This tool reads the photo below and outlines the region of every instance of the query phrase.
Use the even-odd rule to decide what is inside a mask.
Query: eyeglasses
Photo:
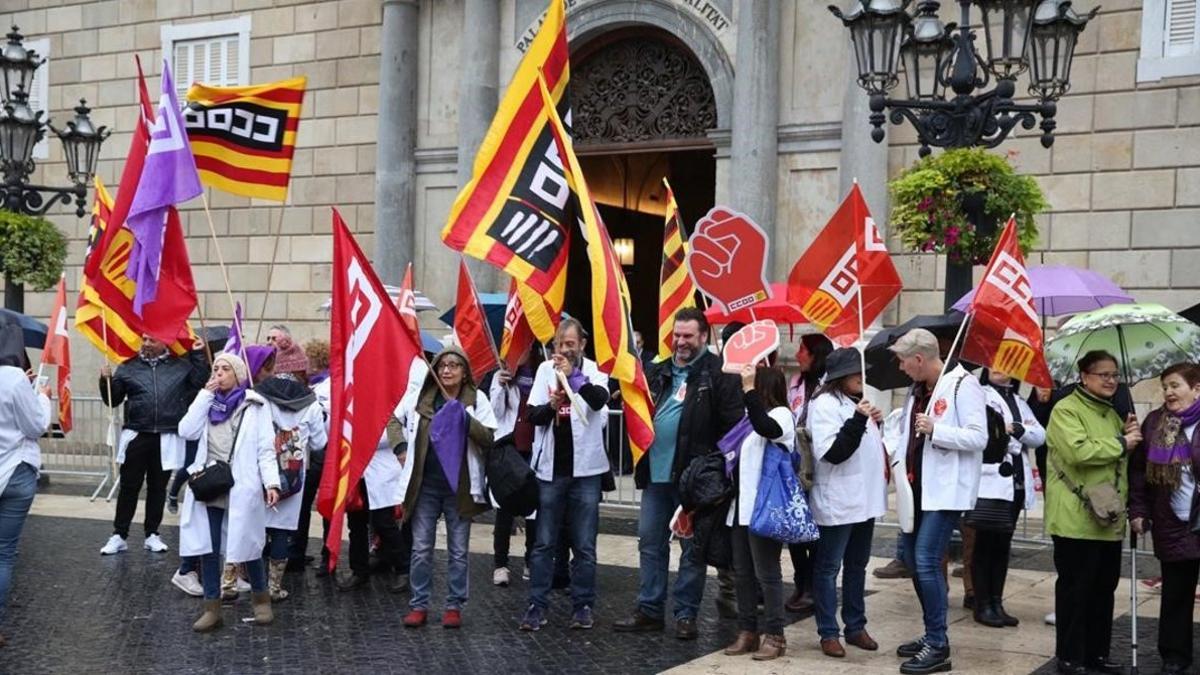
[[[446,370],[453,371],[461,370],[464,368],[464,364],[456,361],[445,361],[437,365],[437,370],[442,371]]]
[[[1118,382],[1120,379],[1120,374],[1117,372],[1102,372],[1104,373],[1089,371],[1086,373],[1097,377],[1104,381]]]

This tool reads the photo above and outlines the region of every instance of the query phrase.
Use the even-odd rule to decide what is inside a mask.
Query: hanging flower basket
[[[1020,246],[1025,254],[1037,241],[1039,232],[1033,217],[1049,207],[1036,181],[1032,177],[1015,173],[1007,158],[976,148],[951,150],[922,159],[889,182],[891,198],[890,228],[898,234],[907,251],[945,253],[952,264],[984,264],[990,259],[997,233],[1010,214],[1015,214]]]
[[[59,280],[67,253],[67,241],[63,234],[49,221],[44,218],[22,214],[0,208],[0,273],[11,283],[28,284],[39,290],[45,290],[55,285]]]

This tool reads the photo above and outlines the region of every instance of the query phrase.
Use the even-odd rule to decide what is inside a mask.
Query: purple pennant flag
[[[201,194],[202,188],[184,126],[168,61],[163,59],[162,92],[145,162],[126,221],[135,238],[126,275],[137,284],[133,301],[135,313],[142,317],[142,307],[156,298],[168,208],[189,200]]]
[[[242,351],[243,337],[243,315],[241,303],[237,302],[235,306],[235,314],[230,329],[229,337],[222,351],[228,353],[240,355]]]
[[[430,440],[452,491],[457,494],[460,471],[466,452],[468,414],[461,402],[455,399],[448,402],[434,414],[430,426]]]
[[[732,473],[740,459],[740,451],[745,439],[754,431],[748,417],[743,417],[718,443],[718,448],[724,457],[725,461],[725,471],[727,477],[732,477]]]

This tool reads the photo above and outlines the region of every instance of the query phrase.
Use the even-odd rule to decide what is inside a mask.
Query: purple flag
[[[430,424],[430,441],[452,491],[457,494],[460,471],[466,452],[468,413],[460,401],[450,400],[434,414]]]
[[[151,137],[144,165],[126,221],[135,239],[132,249],[126,276],[135,282],[134,311],[141,317],[143,305],[156,299],[168,209],[201,194],[202,188],[184,126],[168,62],[164,59],[157,119],[151,131]]]
[[[243,331],[242,327],[243,323],[242,307],[239,301],[235,306],[235,314],[230,329],[229,337],[222,351],[229,353],[241,355],[243,340]]]

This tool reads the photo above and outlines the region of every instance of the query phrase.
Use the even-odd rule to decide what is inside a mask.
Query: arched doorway
[[[590,188],[612,238],[632,243],[633,260],[624,268],[632,299],[633,324],[652,346],[657,330],[657,304],[666,200],[663,179],[671,181],[686,232],[713,205],[715,186],[715,149],[706,132],[718,126],[717,107],[708,74],[685,44],[667,31],[647,26],[634,26],[606,32],[573,49],[570,94],[574,143]],[[571,265],[567,311],[588,315],[590,287],[586,263]],[[586,261],[582,251],[571,260]]]

